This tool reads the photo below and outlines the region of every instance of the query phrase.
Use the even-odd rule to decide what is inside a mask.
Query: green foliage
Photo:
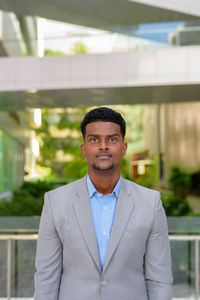
[[[39,180],[37,181],[25,181],[22,185],[20,190],[17,190],[19,191],[25,190],[26,191],[31,195],[34,197],[43,197],[45,192],[54,188],[55,187],[54,183],[52,183],[44,181]],[[17,193],[17,191],[16,191],[15,193]]]
[[[57,125],[58,128],[60,129],[64,129],[68,128],[73,129],[78,129],[76,130],[80,131],[80,124],[79,120],[78,122],[74,120],[75,121],[69,120],[69,119],[67,115],[68,114],[62,114],[59,122]]]
[[[170,194],[162,193],[161,194],[161,198],[165,212],[167,216],[182,216],[191,215],[192,213],[192,211],[189,205],[187,200],[178,196]]]
[[[86,54],[88,52],[87,48],[82,42],[78,41],[73,45],[72,50],[72,54]]]
[[[196,195],[200,196],[200,170],[197,171],[191,174],[191,193]]]
[[[75,180],[80,178],[86,175],[88,168],[87,169],[87,164],[84,158],[82,157],[78,158],[78,156],[76,159],[70,162],[69,162],[65,165],[63,173],[66,178],[69,178]]]
[[[74,112],[69,112],[66,110],[62,113],[56,116],[48,113],[48,111],[43,111],[42,120],[43,120],[41,128],[36,129],[37,134],[40,138],[41,142],[40,149],[40,156],[37,161],[40,165],[44,167],[48,167],[52,168],[54,174],[61,178],[63,178],[69,175],[69,178],[79,178],[77,174],[84,174],[86,171],[81,171],[81,167],[78,171],[75,166],[76,162],[82,161],[82,156],[80,150],[80,146],[82,139],[80,131],[80,122],[86,110],[85,108],[81,108],[74,110]],[[74,162],[58,161],[57,152],[58,150],[62,150],[66,155],[70,155]],[[67,129],[68,131],[66,137],[60,136],[52,136],[50,128],[50,125],[54,125],[54,128],[57,128],[57,132]],[[70,170],[68,173],[68,169]]]
[[[134,179],[134,182],[138,184],[148,188],[152,188],[154,183],[153,177],[149,176],[139,176],[139,177]]]
[[[66,55],[61,51],[57,51],[50,49],[44,49],[44,55],[47,56],[61,56]]]
[[[167,194],[163,193],[162,192],[161,197],[165,211],[168,216],[180,216],[191,215],[193,214],[186,197],[190,191],[191,183],[191,175],[186,172],[175,166],[174,165],[171,169],[171,173],[169,179],[169,185],[172,192],[172,194]]]
[[[121,169],[121,174],[123,178],[130,180],[132,180],[132,178],[130,174],[128,166],[128,162],[126,158],[124,156],[121,161],[121,167],[120,165]]]
[[[55,158],[56,153],[59,148],[57,143],[57,139],[53,138],[50,136],[45,136],[47,137],[43,137],[43,145],[40,149],[40,158],[39,163],[43,166],[48,167],[52,167],[52,160],[56,159]]]
[[[39,181],[35,182],[24,182],[22,186],[18,189],[14,191],[14,195],[12,201],[10,201],[4,200],[0,202],[0,216],[29,216],[40,215],[42,210],[44,193],[54,188],[56,186],[52,183],[48,183],[44,181]]]
[[[190,192],[191,182],[191,175],[188,173],[175,166],[174,165],[171,169],[171,173],[169,179],[169,184],[170,188],[174,193],[174,194],[179,196],[180,198],[185,199],[189,192]]]

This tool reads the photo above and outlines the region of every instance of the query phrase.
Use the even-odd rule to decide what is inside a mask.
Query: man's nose
[[[108,143],[106,139],[101,139],[99,142],[99,148],[102,149],[108,149]]]

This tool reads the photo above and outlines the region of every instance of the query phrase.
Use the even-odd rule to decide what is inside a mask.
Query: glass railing
[[[173,295],[174,299],[192,299],[199,300],[199,246],[200,236],[198,235],[188,236],[190,235],[181,235],[177,236],[175,235],[173,236],[169,236],[170,240],[171,252],[172,260],[173,282],[174,280],[173,289]]]
[[[27,298],[32,297],[34,292],[34,275],[35,269],[34,264],[35,260],[36,246],[37,235],[28,234],[26,235],[16,235],[0,235],[0,262],[1,260],[0,269],[0,299],[3,298],[10,300],[11,296],[18,299],[26,297]]]
[[[32,299],[34,291],[35,254],[36,253],[37,231],[39,222],[39,218],[31,217],[5,218],[0,218],[0,298],[1,299],[17,299],[19,300]],[[200,217],[169,217],[168,219],[172,261],[172,266],[174,282],[173,289],[173,300],[199,300],[200,296],[199,289],[199,264],[200,256],[199,249],[200,233],[199,235],[200,227],[199,225],[200,221]],[[26,226],[29,229],[26,231]],[[6,228],[9,223],[10,225]]]

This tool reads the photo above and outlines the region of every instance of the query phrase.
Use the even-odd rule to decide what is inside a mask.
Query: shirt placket
[[[109,241],[110,237],[110,211],[109,207],[108,202],[109,201],[111,200],[109,196],[103,196],[101,206],[101,233],[102,247],[101,251],[102,263],[104,263],[108,246]]]

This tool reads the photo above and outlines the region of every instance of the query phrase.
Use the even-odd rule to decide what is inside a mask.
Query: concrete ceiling
[[[174,1],[167,4],[160,7],[159,1],[151,0],[149,6],[147,1],[142,1],[136,0],[132,1],[124,0],[75,0],[14,0],[0,0],[0,10],[11,11],[19,15],[24,15],[37,16],[49,19],[97,28],[105,29],[109,30],[119,26],[125,26],[135,24],[157,22],[180,21],[185,21],[198,19],[200,16],[200,12],[198,9],[190,11],[186,6],[185,1]],[[190,7],[197,7],[198,0],[190,0]]]
[[[5,92],[0,92],[0,111],[14,111],[23,110],[29,108],[36,108],[38,107],[43,108],[72,107],[97,105],[120,104],[143,104],[160,103],[189,102],[200,101],[200,84],[190,84],[188,85],[171,85],[167,86],[162,85],[158,86],[117,87],[113,88],[99,88],[71,89],[49,90],[41,90],[36,93],[31,94],[25,91]]]

